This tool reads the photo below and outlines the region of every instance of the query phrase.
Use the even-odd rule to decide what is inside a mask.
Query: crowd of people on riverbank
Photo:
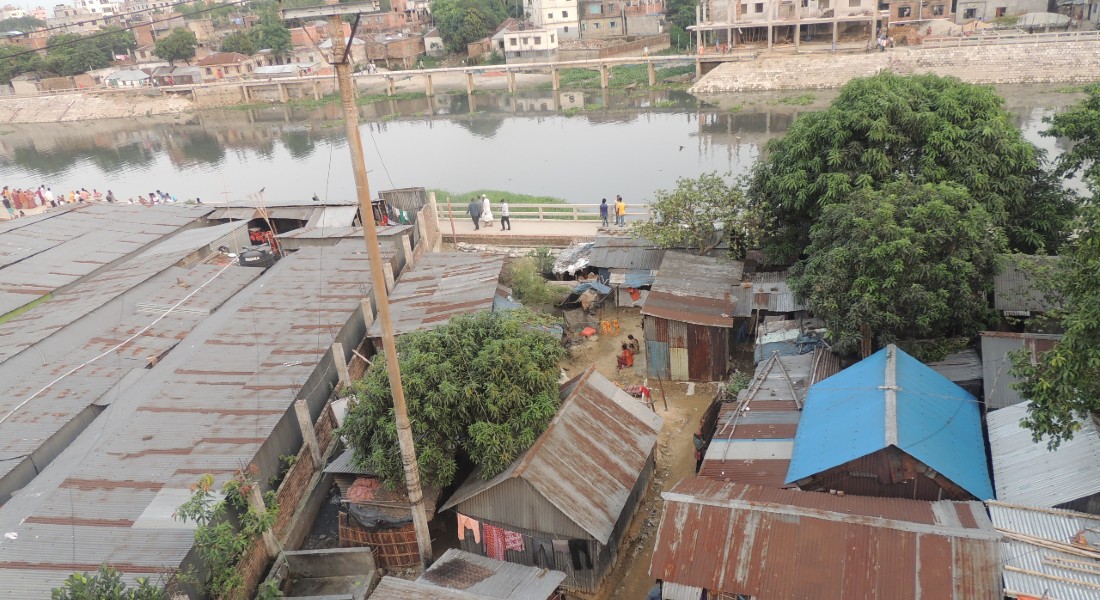
[[[177,197],[169,193],[157,190],[148,194],[129,198],[124,201],[117,198],[111,189],[104,194],[94,187],[90,192],[85,188],[55,194],[49,186],[41,185],[35,189],[21,189],[4,186],[0,192],[7,218],[11,219],[27,216],[28,212],[42,212],[37,209],[46,209],[60,207],[70,204],[97,202],[138,204],[149,206],[156,204],[180,202]],[[194,202],[202,204],[201,199],[195,197]]]

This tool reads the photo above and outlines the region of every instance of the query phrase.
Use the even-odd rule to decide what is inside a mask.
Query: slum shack
[[[523,455],[499,475],[487,480],[474,473],[442,507],[455,510],[461,548],[468,552],[510,562],[565,572],[565,587],[593,592],[616,562],[622,540],[655,469],[654,450],[663,419],[592,368],[561,386],[562,405],[547,429]]]
[[[744,263],[703,256],[695,256],[677,252],[667,252],[661,262],[660,271],[641,309],[646,347],[646,361],[649,376],[682,381],[720,381],[725,379],[734,338],[732,334],[735,323],[735,306],[734,287],[740,285]]]
[[[858,495],[929,500],[985,500],[993,497],[978,400],[972,395],[892,344],[880,351],[810,388],[797,432],[786,482],[807,490],[835,490]]]
[[[378,567],[392,570],[421,564],[415,530],[412,521],[412,505],[404,488],[393,490],[386,488],[378,477],[368,470],[355,464],[353,460],[353,450],[348,449],[323,470],[332,476],[340,492],[341,509],[338,513],[338,531],[340,547],[371,547],[374,552],[374,559]],[[426,511],[429,519],[433,518],[440,490],[426,487],[423,491]]]
[[[642,306],[655,279],[662,260],[666,251],[646,239],[620,236],[600,236],[595,239],[589,258],[589,267],[595,270],[600,280],[614,291],[616,305],[622,307]]]

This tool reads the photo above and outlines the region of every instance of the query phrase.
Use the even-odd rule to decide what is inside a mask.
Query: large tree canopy
[[[289,30],[282,20],[274,10],[265,10],[262,14],[259,22],[249,30],[249,34],[255,47],[260,50],[269,49],[276,55],[286,55],[292,52],[292,39]]]
[[[716,173],[703,173],[697,179],[679,178],[675,190],[656,190],[654,200],[650,204],[651,218],[647,221],[634,223],[635,234],[651,241],[663,248],[688,248],[704,255],[726,241],[734,258],[743,258],[747,249],[755,247],[759,240],[759,221],[741,189]]]
[[[885,185],[881,190],[863,188],[848,195],[844,200],[824,206],[818,221],[811,227],[807,258],[792,267],[791,288],[813,313],[824,320],[837,351],[850,354],[860,348],[865,331],[883,344],[895,341],[974,334],[990,317],[986,294],[991,291],[997,253],[1003,249],[1003,241],[987,211],[958,184],[916,184],[903,180]]]
[[[522,309],[457,317],[438,329],[404,334],[398,341],[402,380],[422,478],[426,484],[441,487],[449,485],[455,477],[459,452],[463,453],[489,477],[500,473],[537,439],[555,415],[559,404],[558,383],[563,352],[559,340],[535,326],[545,319]],[[362,380],[353,385],[357,400],[342,429],[355,453],[355,460],[380,476],[389,486],[401,485],[404,477],[384,356],[376,356]]]
[[[497,0],[435,0],[432,5],[432,14],[447,49],[453,53],[465,53],[468,44],[488,36],[507,16],[507,5]]]
[[[222,38],[220,45],[220,51],[225,52],[234,52],[242,54],[246,56],[251,56],[256,53],[256,49],[250,36],[243,31],[236,31]]]
[[[1062,137],[1074,143],[1058,160],[1059,174],[1070,176],[1083,170],[1084,178],[1094,193],[1093,198],[1083,204],[1079,220],[1073,226],[1075,237],[1067,244],[1051,277],[1052,291],[1061,306],[1049,316],[1059,320],[1064,335],[1049,352],[1041,354],[1034,363],[1024,352],[1014,356],[1012,373],[1020,379],[1016,386],[1022,396],[1031,402],[1028,415],[1023,424],[1032,430],[1036,441],[1046,438],[1050,447],[1055,448],[1064,440],[1070,439],[1079,427],[1079,420],[1100,412],[1100,84],[1087,87],[1088,97],[1070,109],[1053,117],[1045,135]]]
[[[47,56],[44,62],[45,69],[62,76],[70,76],[109,66],[115,55],[129,53],[135,46],[134,38],[131,32],[123,30],[116,26],[105,28],[99,33],[92,36],[81,36],[77,34],[61,34],[50,38],[47,44]]]
[[[995,90],[933,75],[899,76],[887,73],[849,82],[828,109],[800,117],[785,136],[768,144],[768,156],[756,164],[749,193],[770,218],[775,227],[765,245],[770,259],[780,263],[797,258],[808,242],[809,229],[827,204],[838,202],[857,189],[877,189],[903,176],[919,183],[953,182],[963,186],[1007,234],[1011,248],[1027,252],[1043,248],[1053,252],[1063,239],[1066,219],[1072,214],[1073,202],[1043,170],[1041,152],[1023,138]]]
[[[166,36],[156,41],[155,52],[158,57],[171,63],[180,60],[188,62],[195,57],[197,41],[195,33],[186,28],[179,28],[172,31]]]

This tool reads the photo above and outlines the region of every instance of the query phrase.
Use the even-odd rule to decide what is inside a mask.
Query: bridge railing
[[[578,221],[600,221],[599,204],[545,204],[509,203],[510,219],[531,220]],[[453,199],[450,204],[443,200],[439,204],[438,217],[442,221],[452,218],[459,219],[469,218],[466,212],[468,202]],[[631,208],[629,203],[626,214],[628,220],[648,219],[649,215],[648,209],[643,206]],[[491,203],[494,219],[500,220],[499,202],[495,200]],[[608,202],[609,219],[614,220],[614,203]]]
[[[1038,33],[1033,34],[1021,33],[997,34],[984,34],[955,37],[933,37],[925,38],[921,44],[922,48],[943,48],[1036,43],[1072,42],[1079,41],[1100,41],[1100,31],[1062,31],[1060,32]]]

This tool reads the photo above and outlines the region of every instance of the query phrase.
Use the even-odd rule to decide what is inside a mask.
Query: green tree
[[[688,248],[705,255],[724,242],[729,243],[730,253],[737,258],[743,258],[748,248],[755,247],[760,238],[759,220],[741,189],[715,172],[701,174],[697,179],[679,178],[675,190],[656,190],[654,201],[649,206],[652,215],[648,221],[634,223],[634,234],[652,241],[661,248]]]
[[[274,10],[266,10],[262,14],[259,22],[248,31],[254,47],[261,50],[270,49],[274,54],[282,56],[291,53],[292,49],[291,34],[282,20]]]
[[[47,26],[46,22],[31,16],[22,17],[0,20],[0,32],[4,32],[17,31],[25,33],[32,32],[39,28]]]
[[[172,64],[179,59],[189,63],[190,59],[194,58],[197,41],[195,33],[186,28],[177,28],[164,37],[156,41],[155,52],[158,57]]]
[[[461,451],[490,478],[503,470],[539,437],[556,413],[559,403],[558,387],[559,361],[565,356],[558,339],[538,328],[547,320],[525,310],[487,312],[453,318],[448,324],[433,330],[409,333],[399,337],[398,346],[405,396],[416,445],[418,464],[425,484],[444,487],[453,482],[457,468],[456,459]],[[355,452],[355,461],[376,473],[390,486],[401,486],[404,480],[384,356],[377,356],[364,375],[353,387],[357,400],[342,430]]]
[[[246,33],[242,31],[237,31],[228,35],[220,41],[220,50],[223,52],[234,52],[242,54],[246,56],[250,56],[256,53],[256,48],[250,36]]]
[[[115,55],[127,53],[135,47],[134,39],[131,33],[113,25],[90,37],[77,34],[60,34],[49,39],[47,43],[47,57],[42,63],[45,69],[62,76],[70,76],[109,66]]]
[[[51,600],[168,600],[169,596],[166,590],[150,583],[148,578],[136,578],[137,587],[129,587],[122,579],[122,574],[109,565],[101,565],[95,574],[75,573],[67,578],[61,587],[52,589]]]
[[[1050,351],[1043,353],[1033,363],[1030,356],[1022,352],[1014,355],[1012,374],[1020,380],[1015,386],[1022,397],[1030,401],[1029,412],[1022,424],[1031,429],[1036,442],[1048,437],[1048,446],[1054,449],[1064,440],[1071,439],[1080,426],[1080,420],[1100,411],[1100,86],[1094,84],[1086,89],[1088,96],[1072,108],[1050,119],[1051,126],[1043,135],[1062,137],[1072,142],[1072,147],[1060,157],[1057,164],[1060,176],[1071,176],[1083,170],[1084,179],[1094,193],[1092,199],[1083,203],[1078,220],[1073,228],[1075,235],[1062,251],[1057,267],[1050,277],[1051,293],[1058,300],[1059,308],[1048,314],[1060,324],[1063,336]]]
[[[966,84],[956,79],[931,75],[901,76],[888,73],[850,81],[827,110],[801,116],[783,138],[768,143],[768,156],[755,165],[749,195],[769,217],[771,234],[764,245],[772,262],[788,262],[798,257],[807,244],[809,229],[828,204],[839,202],[856,189],[877,189],[901,176],[922,183],[952,182],[961,184],[1007,234],[1012,249],[1029,252],[1041,249],[1054,252],[1065,236],[1065,226],[1073,212],[1074,202],[1043,169],[1042,154],[1014,127],[1001,99],[991,87]]]
[[[837,202],[826,205],[811,229],[807,257],[791,268],[791,288],[816,316],[824,320],[838,352],[854,353],[868,333],[883,344],[895,341],[973,335],[991,318],[986,295],[991,291],[996,255],[1004,249],[1003,238],[988,212],[957,183],[919,184],[899,180],[878,190],[865,188],[856,190]]]
[[[0,84],[9,84],[12,78],[27,72],[38,70],[44,68],[44,62],[41,55],[36,52],[27,52],[22,47],[0,45]]]
[[[693,43],[692,34],[686,29],[690,26],[695,25],[697,0],[667,0],[666,5],[666,13],[668,17],[670,38],[671,45],[676,48],[685,49],[689,48]]]
[[[493,0],[434,0],[432,7],[432,13],[444,43],[449,52],[465,54],[469,43],[482,39],[489,35],[507,16],[506,4]]]

